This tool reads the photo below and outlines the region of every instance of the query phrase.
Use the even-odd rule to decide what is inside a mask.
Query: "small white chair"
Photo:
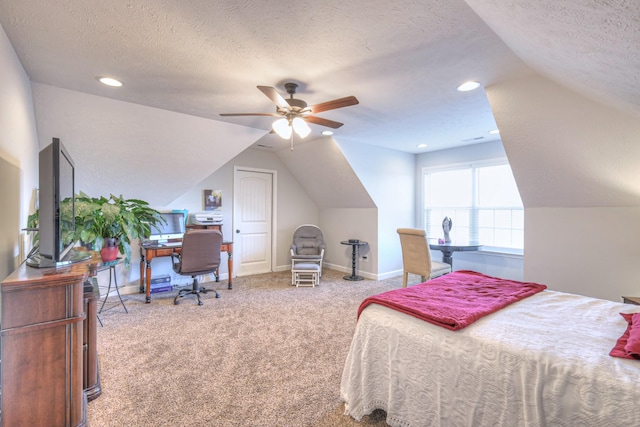
[[[313,287],[319,284],[320,272],[320,266],[316,263],[292,263],[292,285],[295,285],[297,287],[304,286],[308,286]]]

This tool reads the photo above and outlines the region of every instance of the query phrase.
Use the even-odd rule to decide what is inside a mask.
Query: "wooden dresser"
[[[89,274],[87,262],[56,269],[38,269],[22,265],[0,284],[1,304],[0,343],[1,347],[1,410],[0,415],[2,426],[74,427],[87,425],[87,398],[83,386],[84,354],[83,350],[85,309],[83,285]]]

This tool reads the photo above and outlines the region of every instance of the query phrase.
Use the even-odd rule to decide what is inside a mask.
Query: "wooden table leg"
[[[233,266],[232,252],[233,253],[232,245],[229,245],[227,252],[228,254],[228,276],[229,274],[228,281],[228,289],[232,289],[233,288],[232,284]]]
[[[142,293],[145,291],[144,285],[145,271],[144,264],[145,266],[145,257],[144,252],[145,251],[141,250],[140,271],[139,288],[139,292]]]
[[[146,290],[145,288],[146,297],[145,302],[150,304],[151,300],[150,292],[151,278],[151,260],[147,258],[146,265],[146,275],[145,279],[146,283]]]

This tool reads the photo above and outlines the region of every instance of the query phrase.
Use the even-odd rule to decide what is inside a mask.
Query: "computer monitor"
[[[160,242],[165,242],[172,239],[182,239],[185,232],[185,227],[184,214],[181,212],[166,212],[161,214],[166,223],[159,222],[156,226],[151,226],[151,234],[149,239]]]

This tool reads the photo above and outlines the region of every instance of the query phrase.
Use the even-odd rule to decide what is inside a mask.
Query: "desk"
[[[452,260],[453,252],[462,251],[475,251],[479,249],[482,245],[475,242],[461,243],[454,242],[442,243],[438,243],[437,240],[434,242],[429,241],[429,248],[433,250],[440,250],[442,253],[442,262],[448,264],[452,266]]]
[[[356,240],[347,240],[339,242],[344,245],[352,245],[352,270],[351,275],[344,276],[343,279],[353,281],[358,281],[365,279],[361,276],[356,275],[357,258],[357,252],[359,247],[362,246],[368,245],[368,243],[364,241]]]
[[[181,252],[181,246],[166,246],[156,244],[152,245],[141,245],[140,248],[141,259],[140,264],[140,293],[146,292],[146,303],[151,303],[151,298],[150,294],[151,286],[151,279],[152,275],[151,262],[154,258],[171,256],[172,252],[177,254]],[[232,258],[233,246],[233,242],[223,242],[221,248],[221,252],[227,252],[228,258],[228,270],[229,274],[228,285],[228,289],[232,289],[232,277],[233,263]],[[216,281],[219,281],[218,275],[216,275]],[[145,260],[146,262],[146,270],[145,267]]]

